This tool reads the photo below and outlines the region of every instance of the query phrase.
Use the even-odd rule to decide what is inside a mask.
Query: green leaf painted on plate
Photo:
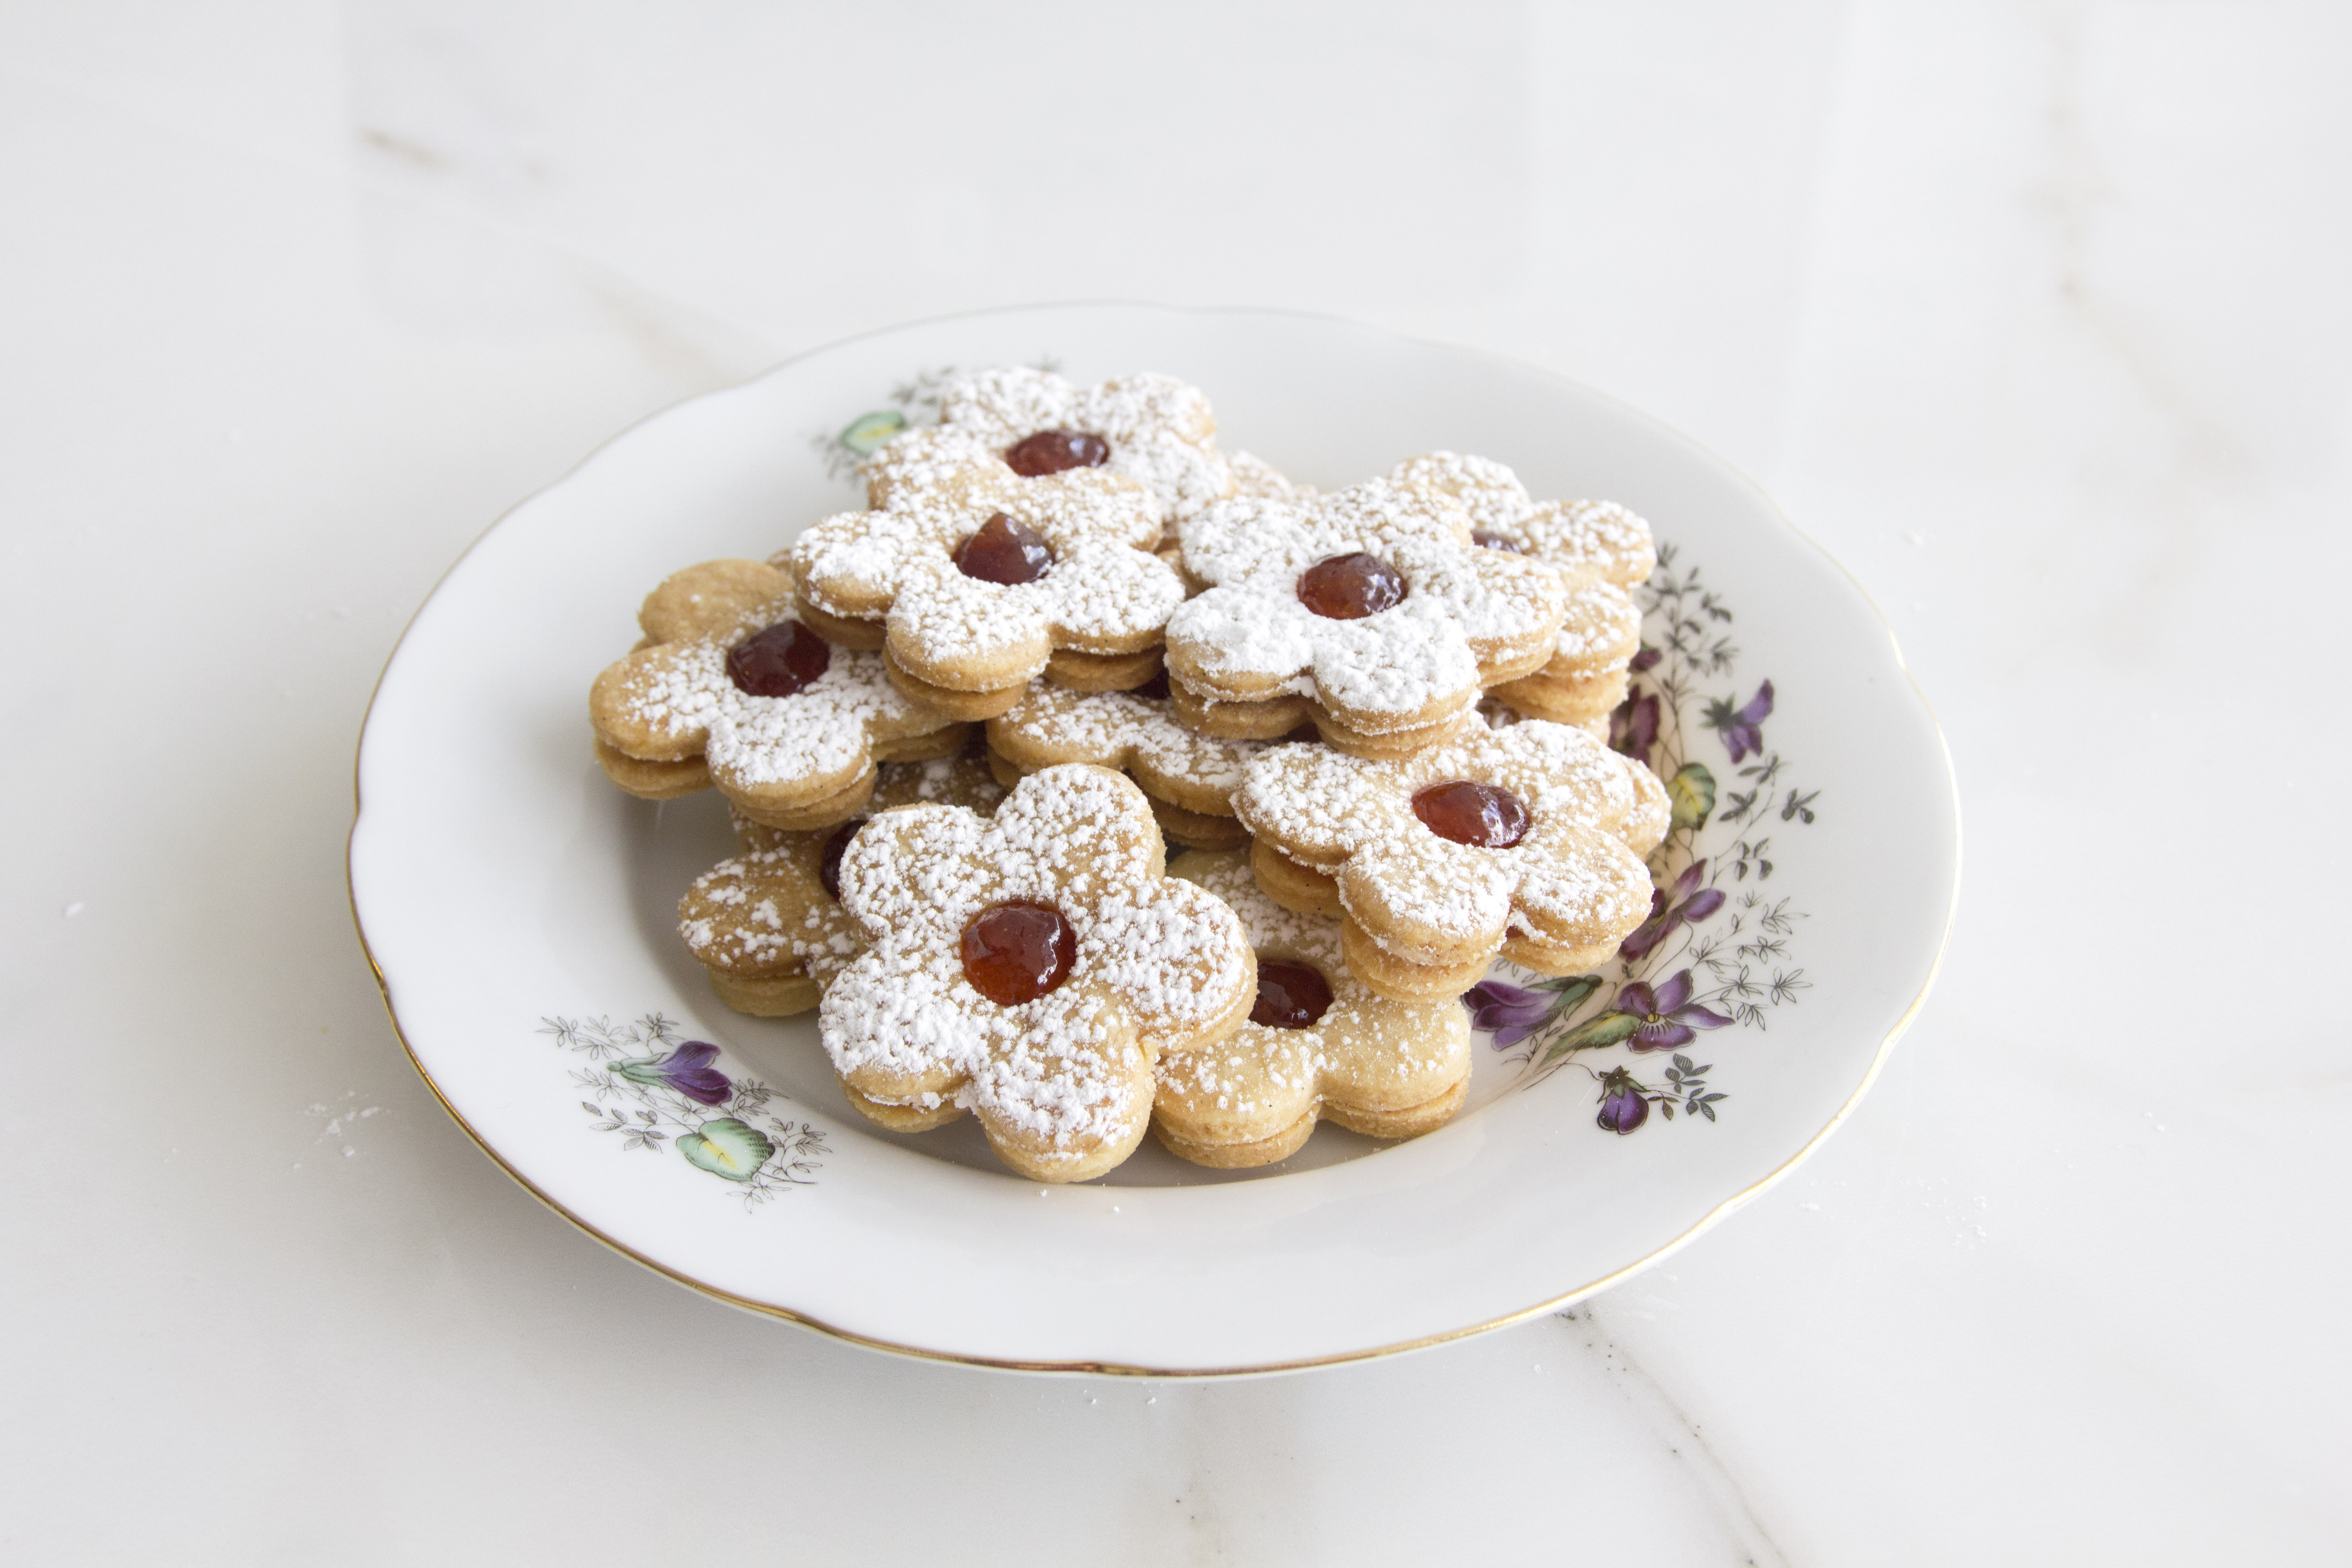
[[[905,414],[896,410],[883,410],[868,413],[857,418],[843,430],[839,438],[842,445],[861,457],[869,456],[907,427]]]
[[[1549,1047],[1543,1060],[1549,1062],[1574,1051],[1613,1046],[1630,1037],[1642,1024],[1643,1019],[1631,1014],[1609,1012],[1598,1016],[1570,1030]]]
[[[1673,827],[1682,830],[1695,830],[1704,826],[1717,802],[1717,784],[1711,773],[1704,765],[1694,763],[1684,765],[1666,784],[1671,805]]]
[[[774,1152],[774,1145],[765,1135],[738,1119],[725,1118],[703,1122],[694,1132],[678,1135],[675,1147],[695,1166],[728,1180],[747,1183]]]
[[[1545,982],[1540,988],[1554,990],[1559,998],[1551,1006],[1555,1016],[1572,1016],[1604,983],[1600,976],[1588,974]]]

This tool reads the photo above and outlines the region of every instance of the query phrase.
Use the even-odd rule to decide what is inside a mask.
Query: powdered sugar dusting
[[[1529,720],[1501,730],[1473,729],[1457,741],[1397,762],[1367,762],[1299,748],[1272,752],[1253,762],[1234,805],[1244,825],[1300,861],[1339,874],[1341,902],[1380,944],[1410,957],[1416,949],[1501,938],[1512,927],[1563,942],[1619,920],[1648,900],[1647,873],[1617,834],[1635,805],[1636,791],[1626,762],[1579,729]],[[1530,818],[1527,836],[1507,849],[1457,845],[1429,831],[1411,811],[1415,792],[1452,778],[1492,784],[1517,795]]]
[[[1127,1086],[1162,1044],[1223,1015],[1246,982],[1251,960],[1237,922],[1222,903],[1158,876],[1159,837],[1141,791],[1115,773],[1084,765],[1048,768],[1021,782],[991,822],[953,806],[916,806],[875,819],[854,841],[840,865],[842,903],[873,944],[826,992],[820,1031],[836,1068],[852,1083],[875,1075],[950,1082],[958,1102],[1066,1151],[1125,1135],[1140,1113]],[[1077,935],[1076,962],[1058,988],[1027,1004],[1004,1007],[982,998],[963,975],[959,945],[963,928],[981,910],[1011,900],[1039,900],[1061,910]]]
[[[1234,1038],[1201,1049],[1174,1052],[1161,1058],[1158,1077],[1163,1090],[1192,1098],[1201,1111],[1265,1112],[1282,1125],[1326,1093],[1343,1103],[1361,1105],[1368,1092],[1392,1105],[1416,1103],[1444,1092],[1467,1070],[1465,1025],[1455,1002],[1412,1003],[1383,999],[1354,978],[1346,966],[1337,921],[1283,909],[1256,886],[1245,852],[1189,853],[1171,866],[1171,875],[1196,882],[1233,910],[1261,959],[1271,957],[1308,964],[1331,988],[1331,1003],[1318,1021],[1298,1028],[1245,1025]]]
[[[1149,551],[1160,528],[1148,494],[1128,479],[1082,468],[1028,481],[1013,478],[941,489],[900,490],[882,509],[827,518],[803,533],[785,556],[813,605],[839,616],[887,619],[891,644],[904,660],[929,668],[963,661],[978,664],[1022,652],[1036,673],[1051,646],[1100,652],[1135,651],[1157,641],[1169,615],[1185,596],[1181,574]],[[1008,586],[964,575],[954,564],[952,551],[999,512],[1039,535],[1055,556],[1051,567],[1035,582]]]
[[[877,729],[911,735],[939,726],[890,687],[880,655],[833,647],[826,671],[800,691],[785,697],[759,697],[738,689],[726,669],[728,643],[702,639],[658,646],[657,658],[642,661],[628,686],[623,706],[627,717],[654,732],[686,741],[699,731],[713,774],[728,784],[779,784],[828,777],[864,767]]]
[[[1108,470],[1136,480],[1152,494],[1160,521],[1186,517],[1233,493],[1233,478],[1213,443],[1215,425],[1206,395],[1176,378],[1147,372],[1082,388],[1052,373],[1025,368],[987,370],[948,388],[942,398],[940,426],[908,432],[887,444],[868,465],[868,474],[883,492],[954,482],[974,469],[991,470],[1018,479],[1002,462],[1003,450],[1028,436],[1049,428],[1083,431],[1101,437],[1110,445]]]
[[[1366,727],[1381,720],[1426,722],[1431,710],[1468,700],[1479,686],[1479,664],[1472,641],[1504,642],[1547,635],[1559,626],[1565,592],[1553,573],[1469,543],[1470,520],[1449,498],[1376,479],[1303,503],[1249,498],[1223,503],[1181,526],[1186,571],[1212,586],[1174,612],[1168,624],[1171,672],[1205,695],[1237,698],[1258,694],[1265,682],[1308,678],[1314,694]],[[1317,616],[1297,598],[1297,576],[1317,561],[1360,552],[1376,555],[1395,568],[1408,588],[1402,604],[1360,620],[1337,620]]]
[[[990,733],[1003,752],[1010,746],[1025,755],[1076,753],[1074,759],[1113,768],[1130,768],[1161,780],[1176,780],[1228,796],[1240,786],[1248,762],[1276,742],[1218,739],[1186,729],[1175,717],[1171,700],[1123,692],[1080,693],[1037,680],[1015,708],[990,722]]]
[[[1409,459],[1391,471],[1389,478],[1399,484],[1452,497],[1471,515],[1477,529],[1504,536],[1528,556],[1580,576],[1597,576],[1625,586],[1645,581],[1655,566],[1655,553],[1648,523],[1622,505],[1600,500],[1535,502],[1512,469],[1495,459],[1441,451]]]

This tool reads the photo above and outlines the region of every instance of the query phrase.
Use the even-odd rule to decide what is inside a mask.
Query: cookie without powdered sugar
[[[1397,762],[1368,762],[1324,749],[1285,748],[1253,762],[1234,809],[1255,837],[1252,866],[1265,891],[1286,908],[1339,917],[1349,971],[1381,995],[1417,999],[1457,996],[1477,982],[1498,953],[1546,974],[1571,974],[1605,961],[1650,912],[1652,882],[1643,858],[1663,840],[1672,815],[1664,788],[1646,768],[1609,750],[1582,731],[1536,720],[1497,730],[1473,728],[1459,742]]]
[[[1167,617],[1185,595],[1181,574],[1150,551],[1160,530],[1150,493],[1131,479],[1099,469],[1080,467],[1032,479],[979,473],[954,486],[898,489],[878,509],[831,517],[807,529],[780,558],[798,579],[802,616],[837,641],[885,651],[890,678],[906,695],[943,714],[966,721],[990,718],[1013,705],[1029,680],[1040,675],[1082,689],[1129,689],[1157,674]]]
[[[800,831],[831,826],[864,809],[879,762],[951,755],[965,743],[964,726],[909,701],[890,686],[880,656],[836,647],[794,616],[792,578],[772,565],[733,559],[708,563],[674,574],[649,595],[638,614],[645,638],[637,648],[597,676],[589,697],[598,761],[611,779],[631,794],[659,801],[718,785],[739,813],[772,826]]]
[[[1457,734],[1484,686],[1532,673],[1549,658],[1566,608],[1567,584],[1556,571],[1527,559],[1475,545],[1469,515],[1443,493],[1377,479],[1299,502],[1252,498],[1223,502],[1181,525],[1184,572],[1208,588],[1178,608],[1167,623],[1168,667],[1185,721],[1213,734],[1265,738],[1309,717],[1330,746],[1369,757],[1406,755]]]
[[[1142,791],[1111,770],[1080,764],[1049,768],[1022,780],[990,820],[952,805],[917,805],[879,815],[855,837],[839,865],[841,900],[868,948],[829,984],[819,1010],[821,1037],[854,1107],[885,1127],[919,1131],[971,1110],[1005,1164],[1040,1182],[1084,1181],[1117,1166],[1134,1150],[1150,1119],[1156,1063],[1168,1052],[1200,1049],[1237,1031],[1255,1004],[1256,961],[1234,911],[1202,888],[1165,877],[1163,844]]]
[[[1234,492],[1234,477],[1214,445],[1215,424],[1209,400],[1199,389],[1171,376],[1143,373],[1082,388],[1052,373],[1025,367],[987,370],[950,385],[942,396],[940,424],[905,432],[884,446],[866,465],[870,504],[879,507],[902,490],[959,486],[976,475],[988,481],[1037,478],[1077,468],[1099,468],[1134,480],[1150,491],[1161,523],[1185,517]]]
[[[1162,1055],[1152,1130],[1164,1146],[1186,1160],[1213,1167],[1239,1168],[1272,1163],[1297,1151],[1322,1116],[1371,1138],[1402,1139],[1430,1131],[1452,1118],[1463,1102],[1471,1067],[1469,1016],[1454,998],[1406,1002],[1381,996],[1352,977],[1345,967],[1339,921],[1283,909],[1255,885],[1245,853],[1194,851],[1171,864],[1170,876],[1200,883],[1233,909],[1249,937],[1258,963],[1258,991],[1249,1021],[1224,1041]]]

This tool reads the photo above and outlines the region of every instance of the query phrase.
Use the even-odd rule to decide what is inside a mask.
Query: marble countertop
[[[853,1562],[1886,1563],[2341,1562],[2352,1556],[2352,1370],[2339,1339],[2352,1037],[2325,990],[2346,945],[2347,812],[2318,798],[2351,759],[2327,652],[2352,552],[2352,100],[2340,90],[2352,12],[2267,5],[1969,5],[1187,6],[1186,25],[1108,7],[467,6],[450,0],[0,6],[0,522],[11,748],[0,939],[11,1069],[1,1110],[1,1552],[14,1561],[368,1563],[648,1560],[667,1552]],[[1297,1376],[1210,1385],[1024,1377],[887,1358],[737,1312],[643,1271],[560,1222],[480,1157],[409,1071],[352,938],[341,866],[358,718],[400,626],[467,540],[628,421],[841,335],[957,309],[1076,297],[1299,306],[1533,359],[1643,405],[1755,473],[1878,597],[1950,737],[1967,821],[1962,905],[1940,984],[1868,1100],[1809,1165],[1670,1262],[1567,1313],[1430,1352]]]

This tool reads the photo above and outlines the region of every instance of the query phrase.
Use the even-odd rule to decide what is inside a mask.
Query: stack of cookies
[[[1297,1151],[1321,1118],[1377,1138],[1408,1138],[1444,1123],[1462,1104],[1471,1064],[1465,994],[1499,957],[1550,975],[1583,972],[1608,958],[1650,911],[1649,856],[1671,819],[1660,782],[1604,743],[1640,636],[1630,589],[1655,564],[1647,525],[1608,501],[1536,501],[1502,463],[1440,451],[1344,489],[1317,493],[1247,455],[1219,452],[1208,398],[1172,377],[1141,374],[1083,389],[1043,371],[993,370],[950,388],[939,424],[898,436],[867,465],[868,507],[816,521],[772,560],[704,563],[661,583],[639,612],[644,640],[593,683],[596,757],[622,789],[657,800],[717,786],[730,804],[742,852],[696,880],[679,904],[680,933],[728,1005],[764,1016],[818,1010],[821,1038],[852,1105],[885,1128],[917,1132],[971,1111],[1007,1166],[1040,1181],[1087,1180],[1123,1162],[1149,1128],[1177,1155],[1213,1167],[1260,1166]]]

